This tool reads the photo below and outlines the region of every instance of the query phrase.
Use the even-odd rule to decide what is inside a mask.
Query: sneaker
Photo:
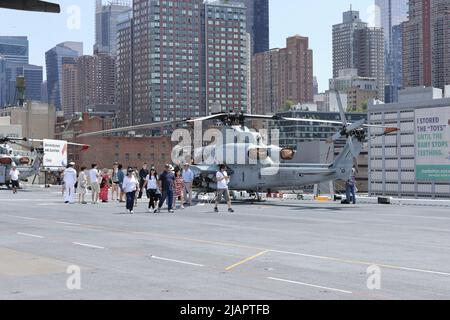
[[[220,212],[219,211],[217,207],[215,208],[214,209],[215,214],[216,213]]]
[[[234,210],[231,208],[229,208],[228,211],[230,213],[234,213]]]
[[[172,209],[168,211],[170,212],[168,213],[174,213],[176,212]]]
[[[156,209],[152,212],[155,214],[159,212],[159,211],[160,210]]]
[[[180,209],[182,209],[182,210],[186,208],[183,206],[182,205]]]
[[[130,214],[134,214],[134,211],[130,211]]]

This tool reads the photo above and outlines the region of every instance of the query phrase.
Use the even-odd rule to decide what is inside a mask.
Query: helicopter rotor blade
[[[343,107],[341,98],[340,94],[338,90],[334,90],[336,95],[337,102],[340,115],[342,122],[345,127],[348,125],[348,122],[346,117],[344,108]]]
[[[357,158],[359,154],[357,152],[354,147],[353,140],[353,139],[350,135],[348,138],[348,142],[350,149],[352,155],[355,160]]]
[[[185,123],[189,120],[178,120],[176,121],[169,121],[153,123],[149,124],[145,124],[113,129],[99,131],[86,133],[78,135],[77,137],[86,137],[97,136],[107,134],[126,132],[138,130],[150,129],[154,128],[158,128],[170,125],[178,124],[183,123]]]
[[[315,123],[328,124],[339,125],[343,125],[343,122],[339,121],[320,120],[316,119],[299,118],[295,118],[281,117],[281,120],[290,121],[302,122],[309,123]]]
[[[187,122],[189,123],[198,122],[199,122],[216,119],[220,119],[228,115],[225,113],[219,113],[221,114],[217,114],[209,116],[208,116],[192,119],[182,120]]]
[[[23,140],[13,140],[15,141],[10,141],[10,143],[11,143],[18,146],[22,147],[31,151],[35,150],[34,149],[34,147],[30,145],[26,145],[18,142],[16,141],[25,141]]]

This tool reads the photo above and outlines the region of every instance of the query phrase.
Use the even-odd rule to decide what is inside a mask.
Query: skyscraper
[[[450,0],[431,0],[431,33],[432,45],[431,43],[432,51],[432,85],[437,88],[443,88],[447,85],[450,85]]]
[[[430,7],[431,0],[409,0],[409,10],[408,21],[403,23],[403,87],[428,86],[432,86],[431,71],[431,5]]]
[[[318,95],[319,93],[319,87],[318,80],[316,76],[314,76],[313,79],[313,89],[314,95]]]
[[[108,2],[108,4],[104,5],[102,0],[96,0],[96,16],[95,20],[96,28],[94,52],[98,52],[107,53],[112,56],[115,56],[117,51],[117,24],[119,15],[131,9],[131,5],[129,0],[113,0]]]
[[[61,90],[62,110],[65,117],[69,118],[76,112],[80,112],[79,107],[79,90],[78,75],[77,68],[75,60],[70,61],[66,61],[62,66],[61,71],[61,83],[62,81]]]
[[[114,106],[111,110],[116,108],[116,99],[115,95],[116,89],[116,63],[115,58],[105,53],[99,53],[94,55],[95,61],[95,88],[96,92],[95,97],[95,103],[99,105],[107,105]]]
[[[279,55],[279,49],[274,49],[264,52],[255,54],[252,58],[252,112],[255,114],[275,114],[282,106],[284,104],[279,97],[280,88],[279,87],[281,74],[279,68],[280,68]]]
[[[39,66],[32,65],[20,63],[16,63],[6,62],[7,94],[7,99],[6,103],[13,106],[16,102],[16,78],[19,76],[23,76],[25,79],[25,96],[26,100],[35,101],[41,101],[41,86],[43,79],[43,67]]]
[[[82,112],[86,111],[86,106],[92,105],[96,103],[97,95],[96,68],[96,60],[94,56],[87,55],[83,55],[77,59],[75,67],[77,73],[78,95],[78,105],[75,111],[78,112]]]
[[[270,43],[269,42],[269,0],[243,0],[247,9],[247,32],[251,35],[252,47],[252,53],[254,54],[268,51]]]
[[[117,86],[117,97],[120,111],[119,120],[121,125],[139,124],[195,117],[209,113],[209,107],[213,104],[220,103],[224,110],[246,111],[250,103],[249,89],[250,75],[249,63],[250,57],[250,43],[246,27],[246,9],[241,0],[223,1],[181,0],[177,2],[150,0],[135,0],[133,4],[133,12],[120,15],[118,27]]]
[[[16,102],[16,79],[19,75],[25,77],[25,86],[26,84],[25,94],[26,100],[41,101],[41,92],[40,88],[43,78],[43,69],[41,66],[29,65],[29,44],[27,36],[0,36],[0,54],[3,58],[3,76],[0,75],[0,78],[4,77],[2,82],[0,79],[0,89],[3,93],[3,98],[0,99],[1,105],[14,105]]]
[[[286,44],[286,48],[280,49],[275,49],[262,53],[255,54],[253,58],[253,64],[252,75],[253,83],[252,112],[258,114],[272,114],[283,110],[287,102],[295,104],[313,102],[314,96],[313,59],[313,53],[309,46],[309,38],[296,35],[287,39]]]
[[[443,89],[446,85],[450,84],[450,0],[410,0],[408,21],[403,23],[403,74],[405,87],[422,86],[432,86]]]
[[[75,59],[83,54],[83,44],[78,42],[65,42],[59,44],[53,48],[46,52],[46,66],[47,80],[48,102],[54,105],[57,110],[61,110],[62,103],[61,96],[61,91],[62,81],[61,74],[62,70],[63,60],[67,59]]]
[[[111,111],[116,109],[115,100],[115,58],[106,53],[99,53],[93,56],[85,55],[74,59],[68,58],[64,59],[62,67],[62,108],[66,117],[70,117],[76,112],[84,112],[88,109],[99,105],[103,106],[108,105]]]
[[[0,108],[6,105],[6,91],[7,87],[6,72],[6,59],[2,56],[0,56]]]
[[[382,27],[384,32],[385,58],[386,91],[385,98],[385,102],[390,103],[398,101],[398,90],[402,88],[403,83],[402,74],[402,41],[403,33],[402,23],[407,20],[408,12],[408,0],[376,0],[375,3],[377,7],[377,21],[379,21],[378,27]]]
[[[0,36],[0,55],[4,57],[7,62],[19,63],[28,64],[29,62],[29,42],[27,36]]]
[[[204,88],[204,54],[202,42],[204,35],[204,6],[202,0],[181,0],[176,2],[151,0],[136,0],[133,4],[133,93],[133,115],[132,119],[135,124],[164,121],[198,116],[205,113]]]
[[[210,1],[205,3],[205,40],[206,82],[207,108],[205,112],[209,114],[211,110],[211,106],[215,104],[221,104],[222,111],[243,112],[248,112],[249,102],[248,71],[250,67],[249,52],[251,50],[247,35],[246,14],[246,7],[239,1],[232,1],[218,0],[216,1]]]
[[[355,30],[367,28],[368,25],[359,18],[359,11],[351,10],[343,13],[343,21],[339,24],[333,25],[333,78],[339,77],[339,70],[356,68],[355,61],[354,45],[355,39]]]
[[[376,78],[378,83],[377,94],[377,99],[384,101],[385,97],[385,72],[384,67],[385,63],[384,50],[384,34],[382,28],[376,27],[368,27],[368,24],[362,21],[359,17],[359,12],[351,10],[343,13],[343,22],[333,26],[333,78],[337,78],[340,71],[348,69],[358,69],[358,76],[365,77]]]
[[[377,81],[377,99],[384,101],[385,97],[385,75],[384,36],[382,28],[373,27],[366,27],[355,31],[354,56],[355,66],[358,71],[358,76],[371,78],[375,78]]]
[[[133,84],[134,80],[133,65],[133,11],[129,10],[118,17],[117,34],[117,56],[116,65],[117,69],[116,94],[116,100],[118,111],[118,126],[126,126],[135,123],[132,119],[134,113],[133,110]]]

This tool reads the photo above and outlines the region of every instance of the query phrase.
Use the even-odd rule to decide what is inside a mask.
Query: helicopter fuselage
[[[20,180],[25,181],[30,177],[35,174],[34,164],[38,156],[36,152],[30,152],[15,150],[7,144],[0,144],[0,186],[5,185],[9,186],[10,182],[9,172],[14,164],[20,173]]]

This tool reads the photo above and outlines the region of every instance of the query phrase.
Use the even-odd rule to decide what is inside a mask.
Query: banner
[[[53,170],[57,170],[63,167],[65,168],[67,165],[67,153],[68,145],[67,141],[51,140],[46,139],[43,143],[44,152],[43,163],[44,168]]]
[[[416,135],[416,180],[420,181],[445,182],[450,181],[450,107],[440,107],[442,108],[424,109],[419,109],[415,111]]]

